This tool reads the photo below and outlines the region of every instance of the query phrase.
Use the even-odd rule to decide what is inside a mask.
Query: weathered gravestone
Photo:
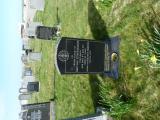
[[[38,81],[34,82],[28,82],[26,86],[25,87],[21,87],[19,90],[20,93],[28,93],[39,92],[39,88],[40,86]]]
[[[22,23],[21,28],[21,36],[23,39],[32,38],[36,38],[46,40],[51,40],[52,38],[60,35],[60,29],[61,29],[60,25],[56,25],[53,27],[45,26],[44,27],[42,23],[38,22],[29,22],[25,23]]]
[[[25,93],[21,94],[20,94],[18,98],[20,100],[27,100],[31,99],[31,94]]]
[[[28,53],[29,60],[34,61],[40,61],[42,56],[42,53],[38,52],[32,52]]]
[[[24,22],[33,21],[34,19],[35,13],[36,15],[37,9],[39,11],[43,11],[45,6],[45,1],[43,0],[23,0],[22,4],[23,2],[23,20]]]
[[[42,23],[38,22],[29,22],[31,21],[27,22],[29,21],[26,22],[21,24],[21,37],[27,41],[28,36],[30,38],[35,38],[36,36],[36,30],[37,26],[42,26]]]
[[[21,61],[25,64],[29,63],[27,62],[40,61],[41,60],[42,54],[38,52],[28,52],[28,54],[22,54],[21,59]]]
[[[58,28],[56,27],[50,27],[42,26],[38,26],[36,30],[36,37],[39,39],[50,40],[55,36],[57,36]]]
[[[32,71],[31,67],[24,66],[23,69],[22,77],[23,75],[23,77],[28,76],[32,76],[33,74],[32,75]]]
[[[38,81],[36,82],[28,82],[27,89],[28,92],[39,92],[40,83]]]
[[[43,0],[30,0],[30,8],[38,10],[43,11],[45,6],[45,1]]]
[[[55,120],[55,113],[54,109],[55,107],[54,102],[46,102],[46,103],[30,104],[22,105],[21,108],[20,118],[23,120]]]
[[[112,38],[103,42],[93,40],[74,38],[62,37],[59,42],[56,49],[56,64],[58,71],[62,74],[93,74],[102,73],[110,77],[117,78],[118,78],[118,74],[119,56],[119,38],[117,37]]]

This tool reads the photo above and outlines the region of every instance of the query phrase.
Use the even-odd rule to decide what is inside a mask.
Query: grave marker
[[[103,42],[93,40],[83,39],[76,38],[62,37],[57,46],[56,51],[56,64],[58,71],[62,74],[93,74],[102,73],[110,77],[117,78],[118,78],[118,74],[119,54],[119,38],[117,37],[112,38]]]
[[[22,105],[21,107],[22,113],[21,111],[20,118],[23,120],[55,120],[55,115],[54,106],[55,108],[54,102],[46,102],[46,103],[30,104]]]
[[[20,88],[19,91],[21,93],[28,93],[39,92],[39,89],[40,85],[38,81],[34,82],[27,82],[27,85]]]

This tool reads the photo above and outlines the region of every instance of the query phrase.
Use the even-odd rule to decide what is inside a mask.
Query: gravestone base
[[[115,79],[118,79],[119,75],[118,71],[119,67],[119,60],[120,62],[119,53],[119,48],[120,40],[118,36],[114,37],[109,40],[107,40],[105,41],[106,45],[110,46],[108,48],[110,52],[111,53],[107,53],[109,54],[109,59],[110,65],[109,68],[110,66],[110,71],[104,71],[104,76],[111,77]]]

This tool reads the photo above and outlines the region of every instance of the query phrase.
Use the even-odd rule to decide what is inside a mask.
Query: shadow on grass
[[[110,40],[110,39],[105,22],[102,18],[102,16],[101,16],[96,8],[94,3],[93,0],[89,0],[88,5],[88,20],[91,31],[94,39],[97,40],[103,41],[106,40]],[[128,101],[131,99],[131,96],[126,84],[125,80],[123,80],[127,78],[125,78],[123,73],[121,73],[120,78],[114,82],[117,92],[118,95],[116,96],[120,96],[121,101],[127,102]],[[101,83],[97,76],[98,75],[89,75],[89,79],[91,88],[92,94],[93,103],[96,110],[96,107],[100,106],[99,102],[101,98],[99,96],[100,88],[99,88]],[[101,75],[102,79],[106,77],[102,75]]]
[[[60,20],[59,13],[59,8],[57,6],[57,9],[56,16],[57,24],[60,24]]]
[[[92,34],[94,39],[97,40],[103,41],[107,39],[109,39],[109,34],[108,36],[107,28],[105,23],[95,6],[94,2],[91,0],[89,0],[88,3],[88,21]],[[89,75],[89,79],[92,93],[92,97],[95,110],[98,106],[100,106],[99,103],[99,86],[100,82],[97,76],[98,75]]]
[[[91,31],[94,38],[94,39],[103,41],[107,39],[109,39],[109,34],[108,36],[107,28],[105,22],[102,18],[95,6],[95,5],[93,1],[94,0],[89,0],[88,5],[88,20]]]
[[[99,86],[100,82],[97,76],[95,75],[89,75],[89,80],[91,88],[91,92],[93,92],[91,94],[93,102],[94,108],[97,109],[95,108],[99,106],[98,100],[99,102]]]

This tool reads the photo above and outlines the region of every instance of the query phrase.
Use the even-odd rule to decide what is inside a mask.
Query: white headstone
[[[30,8],[35,9],[42,11],[44,10],[45,3],[44,0],[30,0]]]
[[[42,57],[41,53],[37,52],[32,52],[28,54],[29,58],[29,60],[34,61],[40,61],[41,59],[41,55]]]
[[[28,37],[36,37],[36,32],[37,26],[43,25],[41,23],[37,22],[29,22],[27,25],[26,29],[26,33]]]
[[[19,96],[19,100],[29,100],[31,98],[31,94],[20,94]]]
[[[28,56],[24,54],[22,54],[21,59],[21,61],[25,64],[29,63],[28,62]]]
[[[22,44],[22,48],[23,50],[30,49],[31,49],[29,45],[28,40],[24,40],[23,38]]]
[[[24,66],[23,68],[23,72],[22,76],[24,77],[25,76],[32,76],[32,71],[31,67],[28,67]]]
[[[24,0],[23,3],[23,21],[28,22],[34,21],[33,20],[37,10],[43,11],[45,6],[45,1],[43,0]]]

